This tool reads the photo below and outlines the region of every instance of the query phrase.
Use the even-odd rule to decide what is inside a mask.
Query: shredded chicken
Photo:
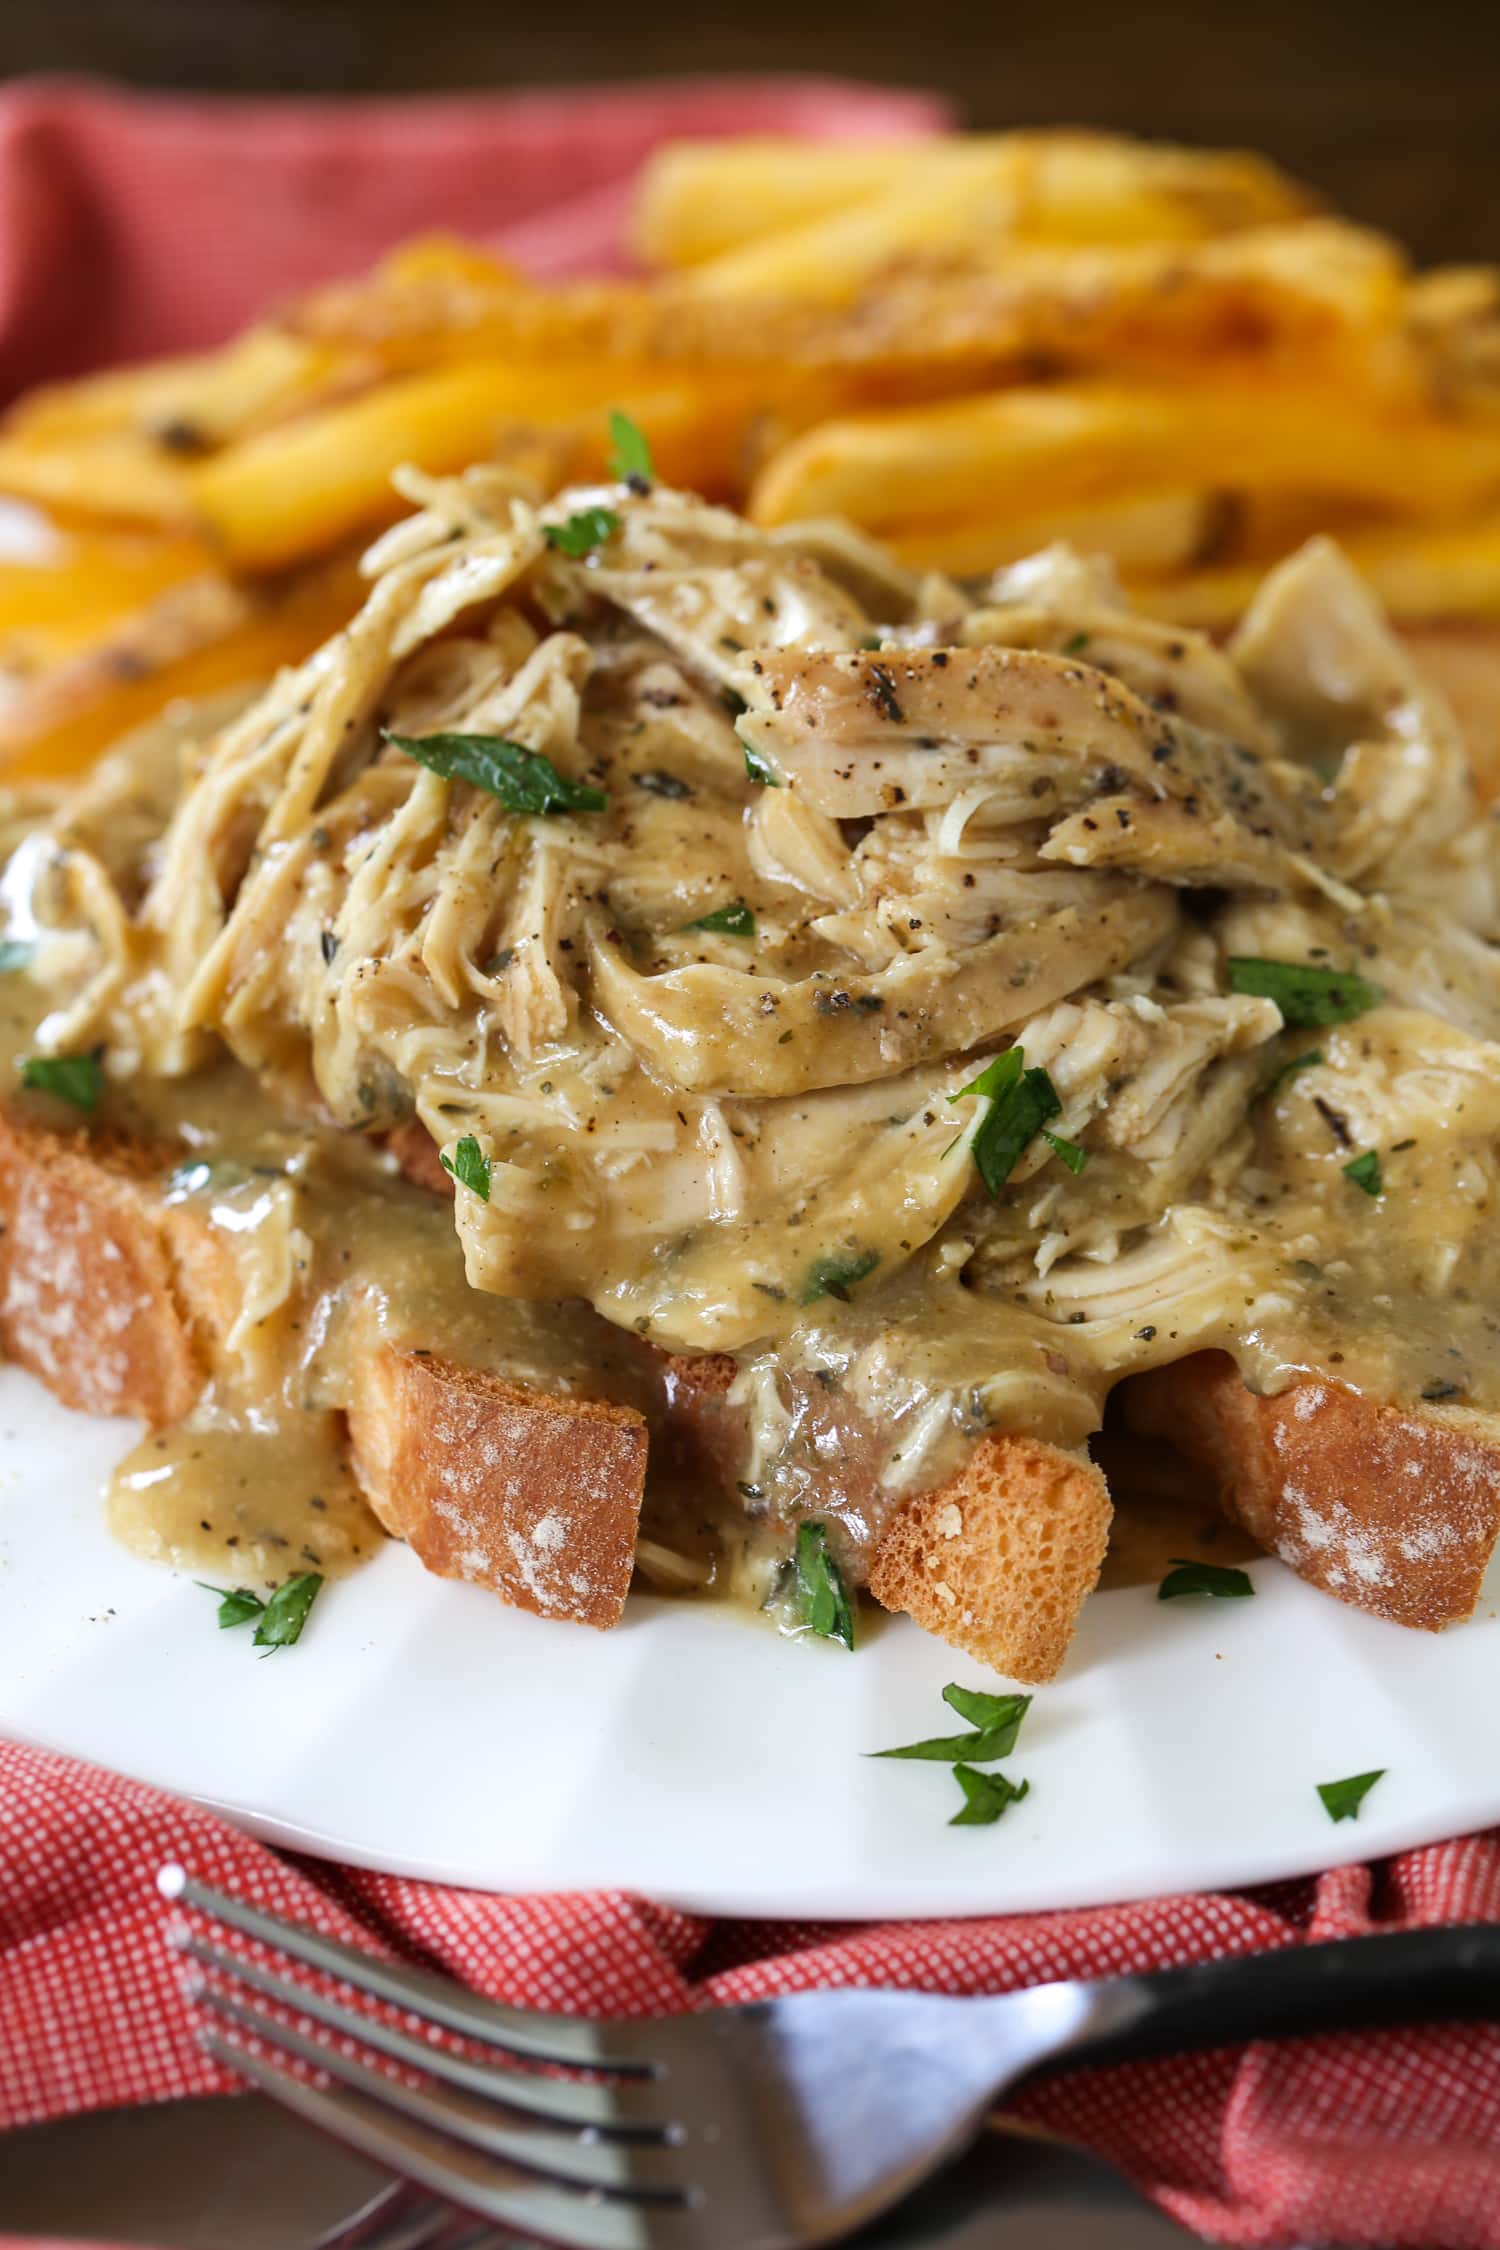
[[[786,1451],[790,1366],[844,1384],[906,1432],[880,1477],[909,1482],[944,1431],[1005,1421],[1078,1441],[1121,1372],[1213,1342],[1260,1380],[1332,1357],[1340,1322],[1360,1331],[1349,1364],[1436,1350],[1435,1292],[1457,1286],[1493,1233],[1500,1106],[1500,901],[1493,825],[1478,815],[1452,718],[1411,667],[1338,551],[1317,542],[1274,573],[1230,649],[1131,613],[1107,569],[1055,548],[973,590],[916,578],[836,524],[759,531],[678,492],[627,487],[573,491],[543,505],[499,469],[404,481],[419,510],[371,551],[369,600],[345,632],[240,713],[145,773],[116,766],[33,830],[4,877],[5,910],[44,938],[33,973],[58,987],[45,1043],[106,1046],[112,1068],[189,1073],[221,1042],[286,1097],[365,1133],[417,1116],[448,1157],[472,1139],[488,1184],[454,1202],[472,1285],[507,1297],[588,1300],[611,1320],[673,1351],[732,1350],[766,1449]],[[1357,969],[1377,991],[1366,1013],[1317,1034],[1289,1027],[1275,996],[1233,988],[1235,957]],[[541,757],[575,808],[526,813],[400,746],[450,735],[493,737]],[[975,1162],[990,1105],[964,1089],[1011,1042],[1056,1101],[990,1197]],[[1399,1219],[1343,1172],[1366,1149],[1425,1198],[1428,1224]],[[592,510],[607,526],[579,555],[547,535]]]

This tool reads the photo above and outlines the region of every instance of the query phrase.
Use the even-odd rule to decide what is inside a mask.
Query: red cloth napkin
[[[1057,1977],[1103,1975],[1385,1930],[1500,1917],[1500,1834],[1418,1850],[1386,1864],[1240,1894],[1187,1896],[1107,1909],[944,1922],[853,1925],[716,1922],[620,1894],[496,1897],[280,1856],[194,1806],[64,1757],[0,1744],[0,2128],[105,2106],[222,2090],[228,2082],[198,2049],[166,1939],[172,1918],[153,1887],[165,1859],[321,1929],[445,1971],[492,1998],[549,2010],[628,2016],[664,2014],[826,1986],[907,1987],[956,1994],[998,1992]],[[1335,2242],[1381,2250],[1497,2250],[1500,2233],[1500,2030],[1466,2027],[1334,2038],[1135,2064],[1039,2083],[1015,2109],[1114,2161],[1174,2218],[1219,2242],[1265,2246]]]
[[[0,398],[45,378],[132,357],[196,349],[222,339],[274,298],[357,270],[405,234],[442,225],[494,242],[535,271],[576,272],[613,263],[629,183],[650,148],[664,138],[746,131],[886,138],[938,128],[948,117],[938,98],[823,80],[761,78],[577,91],[353,101],[169,97],[59,81],[22,82],[0,90]]]
[[[1500,1916],[1500,1835],[1473,1838],[1269,1891],[1172,1899],[1095,1912],[877,1926],[716,1923],[619,1895],[495,1898],[276,1856],[198,1809],[77,1762],[0,1743],[0,2128],[106,2106],[223,2089],[226,2082],[196,2049],[152,1879],[166,1857],[289,1915],[437,1966],[495,1997],[549,2009],[645,2015],[833,1984],[991,1993],[1054,1977],[1105,1974],[1356,1933]],[[186,101],[53,83],[0,89],[0,389],[141,352],[195,348],[228,333],[269,297],[360,266],[405,232],[444,223],[495,240],[541,272],[608,263],[631,173],[660,136],[746,129],[893,134],[943,121],[931,99],[826,83],[754,81],[578,94],[355,103]],[[1016,2107],[1116,2162],[1177,2219],[1218,2241],[1266,2246],[1328,2240],[1393,2250],[1500,2250],[1500,2033],[1474,2028],[1347,2038],[1146,2064],[1061,2079],[1025,2095]]]

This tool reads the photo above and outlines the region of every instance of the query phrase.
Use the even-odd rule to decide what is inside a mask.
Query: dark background
[[[319,93],[450,89],[731,70],[814,70],[938,88],[955,97],[972,125],[1073,122],[1266,149],[1360,218],[1395,229],[1425,258],[1500,256],[1500,0],[1406,0],[1197,0],[1197,4],[1155,8],[1120,0],[847,0],[819,8],[816,0],[698,0],[692,10],[640,0],[536,0],[524,9],[511,0],[0,0],[0,76],[26,71],[96,72],[155,87]]]

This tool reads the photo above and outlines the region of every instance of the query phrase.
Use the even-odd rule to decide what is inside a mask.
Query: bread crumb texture
[[[908,1503],[891,1522],[876,1550],[868,1584],[885,1608],[905,1612],[927,1630],[995,1670],[1027,1684],[1053,1677],[1069,1645],[1083,1602],[1096,1583],[1103,1563],[1112,1511],[1104,1479],[1091,1462],[1030,1436],[991,1434],[980,1441],[960,1474]]]

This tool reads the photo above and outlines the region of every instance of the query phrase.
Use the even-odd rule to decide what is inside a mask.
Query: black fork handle
[[[1101,1982],[1097,1987],[1100,2009],[1067,2046],[1041,2067],[1048,2069],[1090,2066],[1269,2039],[1459,2020],[1500,2020],[1500,1925],[1462,1925],[1303,1945]]]

